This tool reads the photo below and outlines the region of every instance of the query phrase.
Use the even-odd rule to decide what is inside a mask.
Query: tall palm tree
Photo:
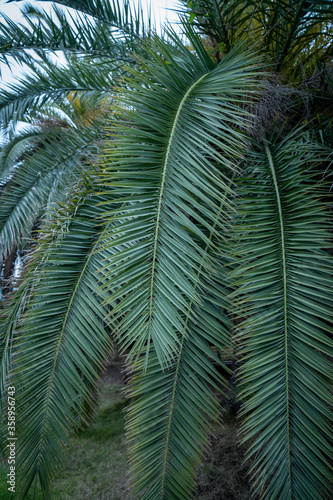
[[[4,61],[11,55],[34,68],[34,74],[1,97],[0,114],[4,128],[32,112],[37,113],[68,96],[79,105],[95,98],[106,105],[98,153],[87,168],[84,143],[97,128],[69,129],[70,137],[82,137],[82,155],[77,156],[80,174],[74,187],[45,221],[32,242],[22,283],[4,309],[0,333],[1,391],[15,384],[17,393],[22,498],[36,480],[46,493],[62,457],[67,436],[89,418],[95,385],[113,342],[126,352],[132,368],[127,424],[133,498],[157,499],[190,498],[195,485],[195,467],[200,459],[213,421],[219,418],[218,392],[228,383],[215,367],[222,364],[220,353],[233,349],[237,353],[243,439],[250,442],[248,456],[252,458],[253,493],[264,499],[325,499],[330,478],[331,441],[332,317],[332,264],[326,175],[330,171],[332,112],[327,104],[332,95],[330,38],[332,6],[324,1],[248,2],[202,1],[184,2],[183,32],[187,39],[186,45],[171,28],[163,39],[140,28],[140,16],[132,16],[126,1],[122,10],[118,2],[74,0],[57,3],[78,9],[78,17],[71,18],[56,7],[57,22],[50,16],[30,9],[26,14],[30,26],[15,29],[8,19],[1,31]],[[56,133],[23,160],[41,166],[51,147],[56,155],[60,137]],[[72,64],[59,68],[50,62],[46,68],[46,52],[60,50],[85,56],[70,56]],[[38,69],[32,65],[28,49],[34,49],[41,59]],[[14,235],[22,232],[22,223],[17,220]],[[19,190],[29,175],[22,170]]]

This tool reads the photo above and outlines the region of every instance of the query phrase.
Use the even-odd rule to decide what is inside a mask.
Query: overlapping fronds
[[[119,343],[131,349],[131,358],[140,354],[145,347],[148,360],[150,343],[154,344],[156,355],[164,367],[172,363],[184,334],[189,303],[198,304],[202,301],[196,289],[198,280],[197,271],[200,266],[203,275],[210,274],[210,264],[206,257],[205,245],[214,247],[214,240],[225,228],[228,202],[220,212],[220,201],[231,192],[229,179],[242,152],[240,147],[245,139],[236,127],[246,125],[246,118],[239,107],[246,92],[254,92],[254,76],[258,62],[255,56],[247,54],[233,54],[216,67],[204,51],[197,57],[181,43],[173,32],[174,46],[156,40],[155,52],[151,51],[152,62],[141,61],[142,71],[133,71],[133,78],[125,81],[127,88],[120,89],[117,97],[121,105],[111,132],[114,136],[106,153],[104,183],[112,186],[123,205],[110,211],[107,217],[109,221],[118,220],[120,227],[111,236],[115,244],[126,243],[128,247],[113,258],[113,268],[109,272],[109,286],[120,303],[112,312],[113,317],[121,318],[117,332]],[[212,233],[215,237],[210,241],[206,235]]]
[[[36,139],[41,136],[41,131],[37,129],[34,130],[30,128],[20,132],[16,134],[16,136],[9,141],[4,144],[0,149],[0,185],[5,183],[8,178],[13,172],[15,166],[29,146],[33,144]]]
[[[285,0],[281,2],[272,2],[265,0],[258,9],[257,18],[266,34],[263,39],[265,45],[274,55],[277,62],[277,71],[287,68],[290,71],[301,64],[303,72],[308,65],[315,63],[316,57],[321,56],[330,44],[332,39],[333,29],[332,25],[333,7],[332,2],[325,0]]]
[[[130,447],[130,460],[133,495],[146,500],[165,499],[187,499],[191,497],[195,484],[195,469],[200,459],[212,425],[219,417],[219,407],[215,392],[225,389],[225,379],[217,370],[217,366],[223,366],[212,346],[222,352],[231,342],[232,328],[231,323],[224,311],[229,306],[226,300],[225,278],[223,266],[219,266],[206,283],[201,282],[198,292],[204,297],[200,305],[194,305],[186,323],[186,336],[181,337],[178,357],[169,369],[163,371],[154,349],[152,347],[147,367],[145,367],[144,358],[140,360],[132,377],[129,389],[132,402],[128,410],[127,421],[127,430]]]
[[[16,386],[17,418],[17,428],[21,441],[18,460],[20,464],[20,494],[22,499],[33,482],[38,479],[45,494],[59,465],[68,433],[76,429],[87,418],[86,411],[94,402],[96,382],[112,344],[109,331],[104,322],[108,307],[101,307],[100,302],[106,298],[105,292],[97,295],[101,276],[98,271],[102,261],[109,256],[108,250],[100,248],[101,234],[100,208],[94,205],[103,198],[87,198],[72,207],[73,216],[68,225],[68,207],[63,217],[67,225],[67,234],[55,240],[50,226],[50,235],[37,248],[33,261],[38,268],[38,274],[32,266],[29,270],[31,280],[36,276],[37,281],[30,294],[30,301],[16,332],[13,345],[14,361],[10,382]],[[55,226],[61,226],[61,216]]]
[[[47,64],[35,65],[33,74],[27,75],[16,80],[11,86],[11,88],[2,90],[0,101],[0,126],[5,131],[14,120],[15,123],[23,118],[25,113],[29,113],[31,109],[41,108],[46,104],[55,103],[60,103],[70,94],[79,96],[81,100],[98,97],[105,100],[105,95],[111,91],[112,81],[112,67],[108,67],[107,72],[104,67],[100,67],[88,60],[77,64],[71,64],[66,70],[62,67],[56,65],[50,62]]]
[[[99,134],[98,128],[85,127],[80,130],[76,129],[66,130],[60,129],[52,131],[51,135],[45,132],[37,145],[27,150],[21,159],[21,163],[3,189],[0,196],[0,235],[1,251],[0,260],[5,259],[10,249],[16,246],[20,248],[25,246],[38,215],[43,216],[51,207],[53,203],[61,200],[66,193],[65,185],[69,187],[78,179],[85,168],[83,158],[87,162],[91,154],[97,154]]]
[[[254,490],[263,499],[285,499],[310,500],[326,498],[326,483],[330,476],[332,404],[332,394],[330,387],[333,371],[329,356],[332,356],[332,257],[329,252],[328,216],[320,201],[320,194],[311,179],[313,175],[312,167],[320,163],[323,152],[319,146],[302,137],[302,131],[296,130],[281,142],[265,143],[264,151],[249,154],[248,169],[239,187],[238,217],[235,224],[238,243],[236,250],[238,261],[235,277],[238,313],[242,320],[238,335],[242,358],[241,376],[243,407],[242,411],[244,440],[252,440],[248,455],[255,458],[252,470]]]
[[[113,29],[106,21],[96,20],[86,15],[75,15],[53,6],[52,15],[31,5],[21,11],[24,18],[24,24],[19,24],[3,14],[3,21],[0,25],[0,60],[10,67],[12,61],[22,64],[34,61],[36,53],[39,57],[44,58],[45,51],[52,52],[69,52],[91,57],[105,59],[109,64],[122,58],[126,59],[132,47],[128,42],[124,43],[124,37],[121,28],[122,18],[118,23],[119,29]],[[31,49],[35,52],[35,56],[31,56]],[[123,28],[128,29],[128,23]]]
[[[190,15],[190,20],[198,30],[210,38],[217,52],[226,52],[236,43],[242,40],[246,41],[248,47],[263,47],[272,58],[272,62],[276,64],[277,71],[282,71],[295,77],[300,75],[304,78],[304,72],[309,73],[315,66],[317,57],[325,54],[331,45],[333,6],[331,0],[264,0],[256,2],[249,0],[196,0],[192,1],[182,0],[184,11]]]
[[[179,0],[184,6],[184,13],[186,12],[190,15],[190,20],[200,33],[210,37],[215,46],[214,48],[221,52],[228,52],[234,44],[243,39],[254,40],[254,15],[257,5],[252,2],[241,0],[196,0],[192,1],[184,0]]]
[[[140,4],[136,7],[128,0],[57,0],[57,4],[74,9],[77,11],[87,14],[97,20],[107,24],[111,27],[116,29],[120,32],[134,37],[137,36],[143,35],[150,32],[151,24],[149,17],[147,18],[143,9]],[[44,2],[49,0],[40,0]]]
[[[216,392],[225,386],[216,368],[219,353],[230,346],[232,332],[228,295],[236,302],[238,331],[235,346],[240,349],[244,441],[249,441],[254,493],[263,499],[314,500],[325,498],[332,453],[331,443],[332,313],[332,258],[329,252],[327,213],[322,206],[327,198],[315,184],[330,165],[332,135],[329,107],[317,132],[316,145],[299,130],[253,146],[249,153],[244,132],[252,122],[244,110],[255,109],[260,76],[260,60],[252,51],[254,46],[266,53],[266,63],[294,83],[302,80],[308,118],[320,109],[313,87],[330,92],[331,76],[332,1],[326,0],[230,0],[183,0],[190,22],[182,20],[188,48],[171,29],[165,41],[151,36],[149,23],[144,27],[142,11],[130,8],[129,0],[59,0],[50,14],[33,6],[24,7],[25,24],[18,26],[6,17],[0,27],[0,59],[10,65],[12,60],[23,64],[33,72],[2,92],[0,99],[0,126],[7,134],[22,118],[42,131],[38,142],[23,134],[2,149],[0,169],[6,181],[0,193],[0,259],[29,239],[33,225],[41,227],[21,288],[5,303],[0,330],[0,395],[9,381],[17,387],[20,481],[22,498],[36,480],[46,493],[61,459],[66,436],[88,418],[97,378],[109,349],[111,328],[133,371],[129,387],[130,402],[127,419],[133,494],[148,500],[190,498],[194,490],[195,473],[212,421],[219,419]],[[234,292],[226,286],[226,268],[232,251]],[[100,195],[90,198],[87,189],[98,170]],[[105,136],[105,115],[109,120],[109,137],[100,162],[95,161]],[[57,68],[54,54],[62,50],[67,64]],[[230,223],[233,219],[235,247],[230,247]],[[242,178],[234,182],[241,161],[245,166]],[[63,211],[48,209],[63,199]],[[314,65],[319,67],[308,82]],[[61,112],[68,113],[63,123]]]

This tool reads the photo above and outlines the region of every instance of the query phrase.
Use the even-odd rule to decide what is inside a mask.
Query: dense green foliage
[[[184,39],[169,27],[160,37],[144,24],[142,12],[115,0],[63,0],[51,15],[34,6],[25,7],[25,24],[18,26],[5,17],[0,27],[0,58],[5,64],[20,63],[30,70],[0,96],[0,121],[7,140],[0,153],[0,259],[5,265],[17,250],[25,257],[20,286],[4,297],[0,329],[1,393],[4,422],[6,415],[6,386],[16,386],[19,480],[19,495],[23,498],[36,480],[46,495],[62,457],[68,434],[79,430],[91,417],[96,384],[114,342],[126,354],[131,374],[128,390],[127,429],[133,499],[190,499],[195,485],[195,469],[203,453],[213,421],[221,415],[216,393],[226,386],[224,358],[233,353],[239,395],[242,437],[250,449],[253,494],[264,499],[300,500],[325,499],[330,480],[332,404],[332,260],[328,198],[332,149],[332,3],[324,0],[248,1],[203,0],[184,2],[181,23]],[[57,67],[53,54],[63,52],[64,64]],[[18,120],[26,123],[25,130],[17,131]]]

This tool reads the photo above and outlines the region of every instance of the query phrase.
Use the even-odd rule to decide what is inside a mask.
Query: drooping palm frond
[[[209,37],[214,43],[216,50],[222,52],[229,52],[232,47],[238,42],[239,43],[242,39],[251,37],[252,41],[254,36],[252,22],[257,5],[252,2],[241,0],[196,0],[192,1],[184,0],[180,0],[180,3],[184,5],[183,12],[189,14],[191,23],[198,29],[200,33]]]
[[[133,495],[146,500],[175,498],[180,499],[190,498],[195,485],[195,468],[200,460],[212,425],[219,417],[219,406],[216,394],[225,388],[225,380],[215,367],[223,365],[211,346],[221,352],[231,345],[232,324],[224,311],[230,307],[226,299],[225,271],[219,261],[223,256],[217,253],[213,272],[209,279],[198,286],[203,299],[200,305],[192,305],[191,316],[188,316],[185,327],[187,335],[180,337],[180,346],[178,356],[170,368],[163,372],[154,348],[150,354],[147,368],[143,357],[137,365],[129,385],[129,393],[132,399],[127,413],[127,432],[130,449],[130,467]],[[201,273],[198,269],[198,279]]]
[[[168,34],[175,45],[156,40],[150,50],[150,62],[140,59],[139,71],[133,71],[133,78],[124,80],[126,87],[119,89],[117,96],[120,107],[110,132],[112,138],[104,156],[103,184],[111,186],[117,205],[105,214],[106,220],[113,225],[108,234],[108,248],[115,250],[104,276],[112,305],[109,320],[116,321],[115,336],[121,347],[129,349],[128,361],[133,364],[134,372],[129,390],[132,401],[128,411],[127,425],[134,494],[146,499],[167,498],[188,498],[194,486],[194,471],[202,453],[210,427],[207,418],[218,419],[218,405],[214,391],[224,382],[210,360],[219,361],[211,346],[224,349],[231,344],[231,324],[223,308],[227,308],[227,294],[220,250],[221,243],[228,224],[232,177],[246,140],[236,126],[246,127],[246,117],[240,107],[245,92],[254,92],[255,74],[258,63],[256,56],[231,54],[217,67],[203,49],[200,39],[187,27],[196,55],[185,47],[173,32]],[[113,207],[111,199],[105,208]],[[123,246],[116,252],[115,245]]]
[[[0,149],[0,184],[4,184],[7,180],[10,175],[13,174],[15,167],[25,151],[33,144],[35,140],[42,136],[41,131],[37,129],[27,128],[24,130],[22,130],[18,133],[10,140],[3,145]]]
[[[22,119],[31,109],[40,108],[45,104],[54,103],[60,104],[62,100],[66,100],[69,94],[80,96],[81,100],[98,97],[105,100],[105,95],[110,93],[112,84],[112,69],[116,71],[116,67],[109,67],[106,72],[104,67],[100,67],[90,61],[81,61],[80,65],[74,62],[65,69],[50,61],[46,64],[34,65],[32,74],[19,78],[12,84],[10,89],[3,89],[0,99],[0,124],[2,129],[5,130],[13,120],[16,122]]]
[[[280,142],[265,143],[264,151],[249,154],[248,170],[240,183],[238,210],[239,216],[236,220],[236,255],[239,260],[235,271],[238,312],[243,321],[239,328],[238,339],[241,346],[242,361],[241,378],[243,405],[242,409],[244,440],[253,439],[248,455],[256,458],[252,469],[254,492],[264,499],[288,499],[309,500],[325,498],[326,483],[329,478],[329,460],[332,455],[331,436],[332,406],[332,393],[329,388],[332,378],[332,343],[330,335],[332,331],[332,256],[325,250],[329,248],[328,215],[319,200],[320,194],[311,180],[313,167],[320,162],[323,151],[315,144],[302,137],[302,131],[297,130]]]
[[[12,351],[15,335],[21,315],[27,301],[27,297],[29,290],[29,284],[25,281],[24,283],[17,292],[15,297],[5,309],[0,311],[0,365],[1,369],[0,376],[0,394],[1,416],[5,413],[3,410],[3,404],[5,396],[5,387],[9,385],[8,380],[10,379],[12,367]]]
[[[12,348],[14,355],[10,383],[16,386],[17,420],[17,431],[22,441],[18,458],[20,465],[20,499],[24,497],[34,481],[38,480],[45,494],[58,468],[69,431],[73,433],[87,417],[86,412],[91,404],[99,374],[112,346],[109,330],[104,323],[108,307],[101,307],[100,302],[106,299],[106,292],[98,294],[101,276],[98,271],[102,261],[108,257],[109,251],[99,248],[103,237],[100,216],[102,209],[95,204],[104,198],[88,197],[79,203],[75,202],[70,210],[68,205],[63,216],[59,215],[55,227],[62,227],[62,217],[67,227],[66,234],[54,240],[51,224],[49,237],[44,231],[44,242],[40,241],[28,273],[33,282],[28,306],[16,330]],[[72,218],[68,224],[68,211],[72,212]]]
[[[3,14],[3,21],[0,25],[0,60],[10,67],[13,61],[20,64],[30,64],[37,56],[43,59],[46,51],[56,53],[76,53],[82,56],[87,56],[104,60],[109,64],[120,59],[129,62],[129,54],[133,48],[127,39],[125,44],[121,31],[110,26],[102,21],[97,21],[88,16],[78,15],[74,16],[69,12],[54,6],[51,14],[30,5],[21,11],[26,23],[20,24]],[[34,56],[30,55],[33,49]]]
[[[113,270],[109,272],[109,286],[119,303],[113,311],[114,317],[121,318],[117,332],[119,342],[125,347],[130,347],[133,360],[145,347],[147,360],[151,341],[162,366],[171,363],[179,348],[179,332],[184,332],[189,303],[199,304],[201,300],[196,289],[198,265],[204,274],[210,272],[210,265],[206,258],[205,244],[214,245],[214,240],[208,240],[207,234],[223,232],[227,220],[226,211],[220,213],[220,199],[231,192],[229,178],[235,168],[236,160],[241,154],[240,146],[245,138],[235,127],[246,125],[246,117],[238,106],[246,92],[253,92],[257,60],[255,56],[230,54],[217,68],[203,50],[200,59],[187,49],[173,32],[173,40],[178,44],[172,47],[161,41],[156,41],[156,52],[151,51],[152,62],[141,61],[142,71],[133,72],[134,77],[125,81],[127,89],[120,89],[117,99],[122,104],[112,129],[114,137],[106,154],[105,174],[102,178],[104,183],[113,187],[123,205],[109,212],[108,221],[117,220],[121,225],[113,234],[114,244],[125,243],[129,246],[113,258]]]
[[[100,136],[98,130],[90,127],[86,127],[80,130],[53,130],[50,136],[46,133],[34,150],[27,151],[23,157],[20,165],[2,190],[0,198],[0,234],[1,250],[0,261],[4,259],[13,246],[20,248],[25,247],[30,236],[30,232],[38,216],[43,217],[55,202],[59,202],[66,194],[66,186],[70,187],[72,183],[75,184],[85,169],[85,163],[91,154],[97,153]]]

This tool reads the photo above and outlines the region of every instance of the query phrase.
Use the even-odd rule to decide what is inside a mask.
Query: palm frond
[[[97,152],[98,133],[94,128],[86,127],[82,130],[59,130],[57,135],[53,129],[51,136],[45,133],[35,150],[29,151],[23,156],[22,161],[11,178],[2,190],[0,198],[0,224],[1,260],[5,259],[7,254],[13,246],[25,247],[30,236],[30,232],[38,215],[43,216],[55,201],[59,202],[66,192],[64,186],[76,181],[84,170],[83,153],[87,161],[89,153]]]
[[[282,70],[287,74],[297,76],[305,72],[309,73],[315,65],[316,57],[323,55],[331,43],[332,37],[332,27],[331,22],[333,11],[332,3],[325,0],[312,1],[308,0],[287,0],[276,2],[265,0],[257,6],[254,18],[261,33],[260,37],[265,47],[275,59],[277,72]]]
[[[211,346],[216,347],[220,352],[230,346],[232,329],[230,321],[223,311],[228,305],[226,298],[225,277],[220,273],[218,280],[214,274],[214,283],[210,280],[203,284],[200,293],[205,297],[199,306],[194,306],[186,325],[187,335],[180,338],[180,345],[178,357],[166,371],[162,369],[154,348],[151,349],[147,368],[143,357],[137,365],[129,385],[129,393],[133,401],[128,409],[127,420],[127,434],[130,447],[130,467],[133,495],[146,500],[174,498],[187,499],[191,497],[195,484],[195,469],[202,456],[203,450],[213,423],[219,419],[219,404],[215,393],[225,389],[225,380],[216,367],[223,365]]]
[[[105,99],[105,94],[111,91],[112,81],[111,68],[106,72],[97,65],[92,66],[92,62],[82,60],[80,65],[74,64],[64,70],[63,68],[51,63],[33,67],[34,73],[17,79],[15,84],[13,83],[10,90],[3,89],[0,99],[0,117],[2,129],[6,129],[13,119],[16,122],[22,119],[27,112],[37,107],[41,107],[46,104],[57,102],[58,104],[70,94],[74,97],[74,95],[79,95],[81,100],[98,96],[102,99]]]
[[[227,221],[226,210],[220,214],[220,199],[231,192],[229,178],[235,168],[235,159],[241,155],[240,145],[246,140],[235,126],[246,126],[246,118],[236,103],[241,103],[245,92],[254,92],[255,69],[258,63],[255,57],[231,54],[217,68],[206,53],[200,60],[178,40],[176,48],[158,41],[155,51],[150,52],[154,62],[140,61],[144,71],[134,72],[134,79],[124,81],[129,89],[122,89],[117,97],[122,104],[111,132],[115,135],[106,154],[106,174],[102,177],[104,184],[112,186],[122,206],[109,212],[107,221],[117,220],[121,226],[111,236],[115,244],[126,243],[127,248],[113,258],[113,268],[109,273],[109,286],[119,303],[112,314],[121,319],[117,332],[119,341],[125,348],[130,347],[132,359],[139,355],[145,346],[147,359],[151,341],[162,365],[166,366],[172,361],[179,347],[179,332],[183,332],[189,303],[200,303],[200,297],[196,290],[197,270],[205,260],[205,244],[214,245],[206,236],[214,229],[215,236],[222,232]],[[211,272],[208,261],[202,268],[203,274]]]
[[[33,145],[36,140],[41,137],[41,131],[37,129],[27,128],[21,131],[13,138],[4,144],[0,149],[0,184],[4,184],[7,180],[9,176],[13,173],[15,166],[19,161],[23,154],[28,148],[28,147]]]
[[[37,284],[32,288],[29,305],[16,334],[13,346],[14,360],[11,382],[16,385],[17,415],[17,427],[22,443],[19,454],[20,468],[20,494],[22,499],[34,481],[39,481],[43,491],[46,492],[61,460],[68,433],[76,430],[87,417],[86,412],[91,404],[97,381],[104,362],[112,346],[109,331],[104,322],[108,309],[100,306],[100,301],[106,298],[105,293],[97,294],[101,276],[98,272],[101,261],[108,257],[108,251],[99,249],[100,242],[103,237],[100,233],[102,223],[99,219],[101,208],[96,207],[94,198],[88,197],[79,203],[75,202],[72,208],[73,216],[67,227],[67,233],[49,246],[47,241],[38,247],[33,261],[38,265]],[[63,217],[64,221],[68,221],[68,207]],[[32,266],[29,271],[30,275],[36,275]],[[51,228],[49,238],[53,239]],[[61,224],[61,217],[57,224]]]
[[[216,249],[212,249],[210,243],[206,244],[206,258],[211,261],[211,273],[203,273],[206,263],[202,262],[197,271],[196,289],[202,300],[199,304],[189,303],[184,327],[186,335],[179,334],[180,347],[177,357],[167,370],[163,370],[153,346],[146,367],[145,352],[135,366],[130,381],[128,391],[131,401],[127,415],[127,435],[130,448],[130,468],[132,483],[132,494],[143,499],[168,498],[188,499],[192,495],[195,485],[195,469],[200,460],[212,426],[219,418],[219,404],[216,394],[224,390],[226,385],[225,378],[228,369],[221,360],[221,354],[231,346],[232,332],[232,323],[226,313],[231,308],[227,297],[230,292],[226,284],[226,248],[221,238],[220,242],[216,242],[216,236],[212,230],[208,239],[215,241]],[[220,212],[225,211],[226,199],[222,196],[220,203]]]
[[[145,14],[141,6],[136,7],[128,0],[118,1],[120,0],[57,0],[56,3],[63,6],[68,7],[89,15],[90,16],[99,21],[117,29],[122,33],[129,35],[132,37],[143,36],[150,33],[151,29],[151,21]],[[48,0],[40,0],[44,1]]]
[[[238,261],[235,278],[238,315],[243,319],[238,336],[242,357],[241,381],[242,387],[244,440],[253,439],[248,455],[255,457],[252,473],[254,480],[254,492],[264,499],[321,499],[325,497],[326,482],[329,477],[329,459],[332,455],[331,438],[331,415],[332,394],[329,388],[332,378],[332,342],[330,336],[332,321],[332,258],[326,249],[330,248],[328,228],[328,215],[319,199],[320,195],[311,179],[313,175],[312,168],[322,160],[324,150],[304,137],[299,129],[280,142],[266,143],[264,151],[249,155],[248,169],[240,184],[239,216],[236,222],[237,252]]]
[[[124,39],[119,32],[111,29],[109,25],[97,22],[88,16],[73,15],[54,6],[51,14],[30,6],[22,11],[25,24],[19,24],[3,14],[4,21],[0,26],[0,55],[1,61],[11,67],[12,60],[20,64],[30,64],[37,56],[44,58],[46,52],[69,52],[96,58],[103,58],[109,64],[120,59],[129,62],[129,54],[132,48],[128,42],[124,43]],[[36,51],[34,57],[31,56],[30,50]],[[39,17],[36,23],[36,16]]]
[[[229,51],[236,44],[244,40],[251,46],[250,40],[254,41],[256,37],[256,29],[258,29],[253,22],[256,11],[258,7],[257,3],[241,0],[198,0],[194,1],[180,0],[180,3],[184,5],[182,12],[190,16],[190,20],[194,27],[202,34],[208,36],[213,43],[216,52],[222,54]]]
[[[227,52],[236,43],[244,41],[248,47],[264,48],[272,57],[278,71],[282,70],[295,78],[305,72],[309,73],[315,67],[316,57],[323,55],[331,45],[332,37],[332,25],[331,21],[333,12],[332,2],[325,0],[288,0],[280,1],[263,0],[258,2],[238,0],[229,1],[223,0],[199,0],[193,1],[182,0],[181,2],[184,6],[183,11],[188,13],[193,24],[199,31],[209,37],[213,43],[215,52],[219,53]]]
[[[1,369],[0,374],[0,394],[1,414],[4,414],[2,406],[5,395],[5,387],[8,386],[12,371],[12,349],[16,331],[18,326],[19,320],[24,309],[29,291],[29,284],[25,281],[23,287],[22,285],[15,295],[15,299],[11,300],[9,305],[0,312],[0,316],[1,320],[0,325],[0,365]]]

